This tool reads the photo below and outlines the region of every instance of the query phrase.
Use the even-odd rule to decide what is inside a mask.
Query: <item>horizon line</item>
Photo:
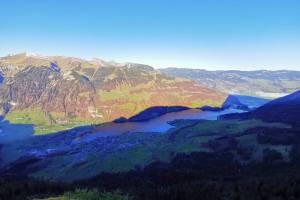
[[[290,69],[283,69],[285,68],[279,69],[274,69],[276,70],[260,68],[258,69],[238,69],[241,68],[246,68],[242,66],[237,68],[234,66],[223,66],[221,67],[225,69],[217,69],[215,70],[208,69],[204,67],[197,67],[179,66],[181,67],[175,66],[157,66],[141,62],[137,62],[133,61],[134,62],[128,61],[120,61],[113,59],[109,59],[98,57],[89,57],[81,56],[83,57],[78,56],[64,55],[48,55],[27,51],[22,51],[24,52],[14,53],[9,53],[5,55],[0,55],[0,59],[11,56],[14,56],[24,54],[29,57],[29,56],[36,57],[58,57],[73,58],[88,61],[92,61],[98,59],[107,62],[114,62],[120,64],[136,64],[147,65],[154,68],[155,69],[159,70],[160,69],[184,69],[195,70],[212,71],[210,72],[217,71],[221,71],[219,72],[226,71],[245,71],[249,72],[262,71],[269,71],[273,72],[284,71],[291,71],[300,72],[300,70]],[[210,66],[211,69],[215,66]],[[271,67],[273,66],[269,66],[267,67]],[[228,69],[225,68],[230,68]]]

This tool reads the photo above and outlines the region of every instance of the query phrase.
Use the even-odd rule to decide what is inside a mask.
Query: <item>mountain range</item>
[[[56,56],[43,56],[23,54],[19,54],[0,58],[1,77],[0,90],[1,115],[0,120],[0,194],[8,199],[18,199],[42,197],[56,196],[62,193],[52,191],[68,191],[77,187],[84,188],[97,188],[101,190],[121,190],[129,193],[138,199],[173,199],[199,199],[206,193],[205,199],[258,199],[269,199],[263,197],[261,191],[267,188],[263,194],[272,194],[270,199],[286,199],[287,193],[298,199],[297,186],[300,179],[294,181],[291,177],[299,175],[300,137],[300,90],[276,99],[265,99],[257,97],[264,93],[269,98],[296,90],[299,86],[298,72],[286,71],[224,71],[210,72],[201,70],[171,69],[157,70],[149,66],[140,64],[108,62],[96,59],[90,61],[76,58]],[[177,70],[191,73],[193,77],[177,74]],[[283,180],[288,182],[283,188],[279,185]],[[255,97],[240,94],[255,94]]]
[[[123,63],[108,62],[98,59],[94,59],[90,61],[71,57],[54,56],[52,57],[35,55],[23,53],[0,58],[0,73],[2,77],[2,82],[0,85],[0,113],[13,123],[23,123],[36,125],[36,133],[46,133],[53,132],[85,124],[108,122],[120,117],[124,117],[128,118],[152,106],[175,106],[200,107],[205,105],[216,106],[220,106],[226,98],[226,94],[212,90],[187,79],[164,75],[150,66],[132,63]]]
[[[300,71],[268,71],[264,70],[256,71],[211,71],[195,69],[169,68],[157,70],[147,65],[132,63],[120,63],[98,59],[86,60],[72,57],[56,56],[42,56],[34,54],[21,53],[0,58],[0,114],[12,123],[35,124],[35,133],[40,134],[55,132],[82,125],[96,124],[133,117],[144,110],[157,106],[181,106],[195,108],[206,106],[215,107],[220,107],[226,99],[228,94],[236,94],[270,98],[282,96],[300,89]]]
[[[187,78],[195,81],[202,85],[215,90],[230,94],[237,94],[261,97],[271,99],[287,95],[300,89],[300,71],[290,71],[286,70],[272,71],[265,70],[249,71],[228,70],[226,71],[211,71],[199,69],[177,68],[167,68],[159,70],[165,74],[180,77]]]

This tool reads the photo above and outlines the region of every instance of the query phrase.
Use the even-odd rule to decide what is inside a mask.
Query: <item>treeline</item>
[[[25,177],[6,176],[0,178],[0,200],[24,200],[29,199],[32,197],[40,197],[55,196],[63,194],[66,191],[72,190],[73,188],[71,185],[62,183],[55,183],[47,181],[36,180],[27,178]]]
[[[241,158],[248,160],[249,154],[249,149],[236,149],[239,151],[222,151],[214,153],[203,153],[179,154],[174,157],[170,163],[156,162],[149,165],[142,169],[137,167],[136,169],[125,173],[103,173],[93,178],[76,182],[70,184],[45,181],[31,179],[24,177],[7,176],[0,178],[0,200],[23,200],[38,197],[60,196],[69,191],[73,191],[79,188],[92,190],[95,189],[101,193],[119,191],[123,194],[127,194],[135,200],[227,200],[295,200],[300,199],[300,148],[299,129],[288,130],[284,129],[263,128],[250,130],[244,134],[256,134],[258,144],[292,145],[292,149],[289,156],[290,162],[284,162],[280,153],[271,149],[264,149],[263,162],[251,162],[247,164],[242,164],[236,161],[235,153],[240,154]]]
[[[113,174],[105,173],[91,179],[81,181],[70,184],[56,183],[22,178],[10,177],[3,177],[0,182],[0,200],[18,199],[22,200],[34,197],[39,197],[58,196],[63,194],[67,191],[71,191],[80,188],[96,189],[100,192],[105,191],[114,191],[119,190],[135,199],[152,200],[200,200],[250,200],[254,199],[263,200],[277,200],[300,199],[300,164],[296,161],[289,164],[282,162],[273,163],[268,161],[259,164],[253,163],[243,166],[235,162],[231,153],[193,153],[189,155],[181,154],[176,156],[170,164],[158,162],[152,164],[143,169],[139,169],[124,173],[117,173]]]

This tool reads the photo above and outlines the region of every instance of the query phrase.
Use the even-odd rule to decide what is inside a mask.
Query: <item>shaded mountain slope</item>
[[[254,161],[262,162],[265,149],[271,149],[280,153],[286,162],[289,158],[289,153],[291,149],[291,142],[294,142],[294,134],[288,125],[277,123],[268,123],[257,120],[248,120],[244,121],[232,120],[216,121],[194,120],[178,120],[172,123],[176,127],[164,134],[150,133],[138,133],[124,134],[112,137],[101,137],[101,133],[94,133],[91,128],[83,127],[55,134],[51,134],[43,136],[36,136],[19,143],[13,143],[5,145],[0,153],[3,159],[0,172],[5,173],[15,173],[21,175],[28,175],[32,177],[64,181],[69,181],[81,179],[94,176],[102,172],[122,172],[131,170],[135,168],[142,168],[151,163],[158,161],[169,162],[173,157],[179,153],[204,152],[234,152],[236,160],[242,163],[248,163]],[[273,137],[274,132],[279,132]],[[287,134],[292,135],[287,138]],[[257,136],[260,135],[259,141]]]
[[[252,118],[261,119],[265,121],[274,122],[282,122],[300,126],[300,91],[296,92],[291,94],[274,100],[252,111],[246,113],[236,114],[229,114],[222,117],[225,119],[248,119]]]

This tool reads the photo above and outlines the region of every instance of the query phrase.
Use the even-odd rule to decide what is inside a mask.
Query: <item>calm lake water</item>
[[[202,111],[198,109],[192,109],[184,111],[169,113],[159,117],[143,122],[136,122],[116,123],[112,122],[110,123],[106,123],[100,126],[95,130],[93,128],[93,134],[89,134],[87,138],[91,139],[94,137],[101,137],[117,135],[125,133],[140,132],[152,132],[163,133],[174,127],[167,123],[179,119],[196,119],[215,120],[221,115],[231,113],[240,113],[245,111],[234,109],[228,109],[221,111]],[[30,124],[12,124],[0,118],[0,144],[3,143],[32,136],[34,133],[34,126]],[[265,103],[265,102],[258,98],[239,96],[239,99],[245,104],[252,108],[257,107]],[[92,129],[89,127],[85,127],[87,128],[78,129],[78,132],[82,132],[87,131]]]
[[[141,132],[165,132],[169,130],[169,129],[174,127],[167,122],[173,121],[177,119],[196,119],[215,120],[221,115],[231,113],[236,113],[243,112],[242,110],[234,109],[229,109],[222,111],[215,112],[211,111],[202,111],[198,109],[191,109],[187,110],[178,112],[169,113],[159,117],[143,122],[132,122],[118,123],[110,122],[112,123],[103,124],[101,127],[97,128],[97,133],[98,133],[104,136],[111,135],[116,135],[124,133]]]

